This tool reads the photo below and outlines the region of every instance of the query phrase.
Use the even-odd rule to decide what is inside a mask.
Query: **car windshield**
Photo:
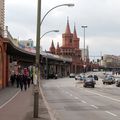
[[[87,78],[86,81],[89,82],[95,80],[92,78]]]
[[[112,80],[114,78],[110,77],[106,77],[106,80]]]

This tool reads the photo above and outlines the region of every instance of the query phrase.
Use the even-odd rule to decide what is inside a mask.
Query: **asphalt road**
[[[47,101],[52,111],[52,112],[57,120],[120,120],[120,88],[115,86],[116,85],[104,85],[103,86],[102,81],[100,78],[96,83],[96,84],[95,88],[84,88],[82,83],[77,82],[73,79],[75,78],[60,78],[62,79],[48,80],[44,81],[43,87],[46,98]]]

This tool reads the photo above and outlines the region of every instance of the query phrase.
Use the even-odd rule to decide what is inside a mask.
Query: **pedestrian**
[[[21,92],[23,89],[23,75],[21,73],[19,76],[19,81]]]
[[[20,82],[20,73],[18,73],[16,80],[17,88],[19,88]]]
[[[31,80],[32,85],[33,83],[33,75],[32,73]]]
[[[10,77],[11,85],[14,86],[15,79],[14,76],[14,71],[12,71],[12,73]]]
[[[27,89],[27,78],[28,80],[27,75],[23,75],[23,84],[25,92]]]
[[[19,87],[19,83],[18,76],[17,74],[14,74],[14,77],[17,89]]]
[[[28,76],[27,79],[27,83],[29,89],[30,86],[31,78]]]

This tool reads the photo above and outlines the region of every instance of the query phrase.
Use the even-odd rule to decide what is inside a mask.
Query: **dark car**
[[[94,80],[98,80],[98,76],[96,75],[88,75],[88,78],[94,78]]]
[[[50,74],[46,77],[49,79],[51,79],[55,78],[55,76],[52,72],[52,74]]]
[[[94,78],[90,77],[86,78],[86,80],[84,82],[83,87],[93,87],[94,88],[96,83],[95,82]]]

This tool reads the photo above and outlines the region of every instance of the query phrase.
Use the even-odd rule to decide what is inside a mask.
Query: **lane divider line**
[[[97,109],[98,109],[98,107],[94,105],[90,105],[93,107]]]
[[[74,97],[76,99],[80,99],[78,97]]]
[[[120,102],[120,100],[118,99],[116,99],[111,97],[105,96],[101,94],[93,92],[86,90],[88,92],[102,97],[107,98],[114,101],[119,102]]]
[[[104,111],[107,113],[113,116],[117,116],[117,115],[111,112],[107,111]]]
[[[86,101],[82,100],[81,102],[84,103],[88,103]]]

